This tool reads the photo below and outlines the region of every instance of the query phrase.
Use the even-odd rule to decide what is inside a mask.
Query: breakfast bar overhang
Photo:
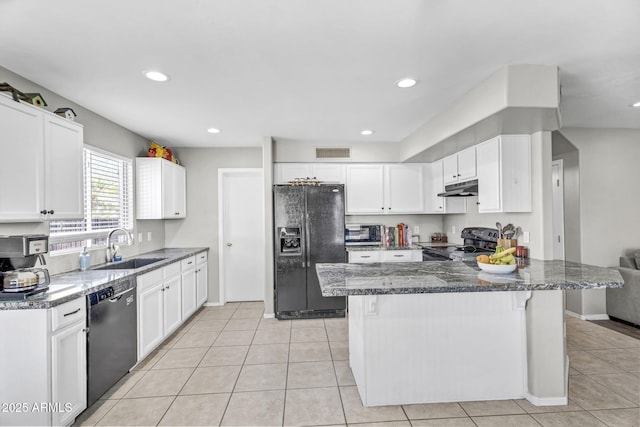
[[[564,316],[564,289],[593,289],[623,286],[623,280],[617,270],[561,261],[545,261],[530,259],[513,273],[504,275],[482,272],[473,262],[427,262],[360,264],[316,264],[323,296],[348,296],[349,324],[349,361],[363,405],[368,406],[525,398],[535,405],[567,405],[569,363],[567,355]]]

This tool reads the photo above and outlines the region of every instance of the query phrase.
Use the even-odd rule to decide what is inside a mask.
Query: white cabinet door
[[[170,162],[165,161],[161,163],[162,201],[162,212],[163,218],[171,218],[178,217],[180,213],[177,211],[176,202],[177,171]]]
[[[161,280],[141,290],[138,283],[138,361],[144,359],[155,347],[161,343],[164,338],[164,319],[163,284]]]
[[[163,286],[164,312],[164,335],[166,336],[173,332],[182,323],[181,280],[180,274],[164,280]]]
[[[444,191],[443,176],[443,161],[439,160],[427,165],[425,169],[427,173],[427,186],[428,192],[425,197],[426,205],[426,212],[431,213],[445,213],[445,198],[436,195]]]
[[[83,182],[83,129],[81,125],[61,117],[49,115],[44,115],[45,181],[46,190],[44,208],[48,211],[47,219],[51,220],[68,219],[84,219]]]
[[[360,214],[385,213],[384,198],[384,165],[378,164],[371,164],[369,165],[347,165],[347,176],[345,189],[346,195],[346,214]]]
[[[385,189],[386,201],[385,205],[387,213],[422,213],[424,210],[422,164],[394,164],[392,165],[385,165]]]
[[[35,108],[14,101],[4,95],[0,95],[0,146],[4,155],[2,165],[0,165],[0,180],[3,184],[2,193],[0,200],[0,222],[15,222],[20,221],[39,222],[44,218],[41,212],[44,208],[44,160],[43,129],[42,123],[43,113]]]
[[[186,169],[181,166],[160,158],[136,158],[136,219],[177,219],[186,217]]]
[[[196,270],[196,283],[197,307],[201,306],[207,301],[208,297],[208,276],[207,253],[203,252],[196,255],[196,260],[197,265]]]
[[[52,425],[70,425],[79,414],[85,409],[87,404],[86,349],[86,336],[85,321],[81,321],[60,331],[51,336],[51,366],[52,378],[51,382],[52,388],[51,403],[65,409],[65,405],[70,405],[70,411],[52,411]]]
[[[479,166],[478,171],[478,194],[479,212],[500,212],[502,208],[501,203],[501,182],[500,159],[499,138],[495,138],[478,145],[476,152]]]
[[[442,160],[443,164],[443,181],[445,185],[453,183],[458,182],[458,158],[457,154],[456,154],[446,157]]]
[[[311,164],[303,163],[278,163],[274,165],[274,184],[286,184],[297,178],[312,178]]]
[[[181,267],[182,271],[181,276],[181,289],[182,311],[182,319],[186,319],[197,310],[196,271],[196,260],[195,256],[186,259],[181,262]]]
[[[475,146],[461,151],[457,154],[458,158],[458,180],[462,182],[475,178],[477,174],[476,171],[476,150]]]
[[[315,163],[311,165],[311,176],[315,178],[324,183],[341,184],[345,184],[346,180],[345,177],[346,165],[342,164],[333,164]]]
[[[186,170],[184,167],[174,164],[175,168],[174,173],[174,190],[173,194],[174,202],[174,207],[176,215],[173,216],[176,218],[186,218]]]

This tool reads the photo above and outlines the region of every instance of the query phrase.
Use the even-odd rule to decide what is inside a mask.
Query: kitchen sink
[[[125,261],[121,261],[113,263],[108,264],[104,266],[93,269],[96,270],[112,270],[131,269],[135,269],[151,264],[167,259],[165,258],[134,258]]]

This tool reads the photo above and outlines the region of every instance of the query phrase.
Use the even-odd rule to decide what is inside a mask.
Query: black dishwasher
[[[137,357],[137,311],[135,278],[125,278],[113,283],[109,287],[87,295],[88,336],[87,341],[87,406],[93,404],[135,365]]]

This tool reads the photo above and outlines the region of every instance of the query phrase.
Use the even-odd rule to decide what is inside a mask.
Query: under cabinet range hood
[[[436,195],[439,197],[463,197],[474,196],[478,194],[478,179],[458,183],[450,184],[445,186],[445,191]]]

